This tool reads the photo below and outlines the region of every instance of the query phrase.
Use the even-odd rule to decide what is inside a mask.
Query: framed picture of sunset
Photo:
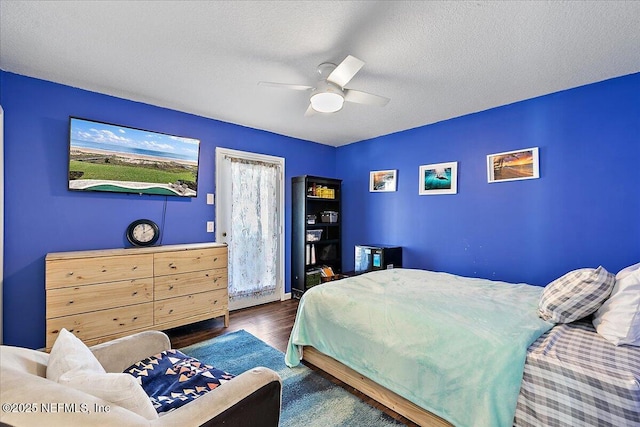
[[[489,183],[539,178],[539,162],[538,147],[530,148],[487,155],[487,171]]]

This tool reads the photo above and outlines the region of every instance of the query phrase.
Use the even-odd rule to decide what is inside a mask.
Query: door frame
[[[0,208],[0,344],[3,343],[3,287],[4,276],[3,265],[4,248],[3,244],[4,240],[4,209]],[[0,104],[0,206],[4,207],[4,149],[4,112],[2,107]]]
[[[280,169],[278,197],[279,198],[278,209],[278,254],[276,291],[279,295],[281,301],[285,300],[285,285],[284,280],[285,262],[284,229],[285,187],[285,158],[237,150],[220,147],[216,147],[215,152],[215,190],[218,195],[215,202],[215,213],[216,221],[222,217],[221,206],[230,202],[221,198],[218,189],[218,184],[222,178],[222,164],[225,155],[236,158],[277,164]],[[215,226],[215,238],[216,242],[224,242],[225,240],[221,234],[223,230],[220,226]]]

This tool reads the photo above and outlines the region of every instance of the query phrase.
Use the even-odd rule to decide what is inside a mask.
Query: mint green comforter
[[[528,346],[553,325],[538,318],[536,311],[542,287],[462,277],[444,273],[407,269],[393,269],[375,272],[317,286],[304,294],[300,302],[285,358],[287,365],[296,367],[302,355],[300,346],[310,345],[420,406],[459,427],[512,426]]]

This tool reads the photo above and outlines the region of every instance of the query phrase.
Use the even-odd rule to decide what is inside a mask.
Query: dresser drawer
[[[154,281],[154,295],[156,300],[159,300],[203,292],[227,288],[227,273],[226,269],[216,269],[214,270],[208,270],[156,277]]]
[[[116,282],[51,289],[46,291],[47,306],[46,317],[53,318],[118,307],[145,303],[153,301],[153,278],[143,278]]]
[[[96,338],[87,339],[82,341],[88,346],[92,346],[95,345],[114,340],[115,339],[131,335],[137,333],[149,330],[149,327],[138,329],[134,329],[129,331],[111,334]],[[50,349],[47,350],[50,351]]]
[[[90,258],[82,259],[67,259],[51,260],[46,262],[46,289],[52,289],[98,283],[111,282],[132,279],[153,277],[153,254],[134,255]]]
[[[86,340],[93,339],[108,335],[118,334],[143,328],[151,328],[153,324],[153,302],[80,314],[49,319],[47,321],[46,347],[51,348],[61,329],[65,328],[82,340]]]
[[[227,264],[227,247],[219,247],[185,251],[155,253],[154,258],[154,275],[158,276],[221,268],[226,268]]]
[[[223,310],[226,310],[228,306],[228,294],[227,289],[218,290],[189,295],[158,301],[155,302],[155,311],[154,323],[159,324],[173,322],[174,320],[204,315],[211,315],[219,313]]]

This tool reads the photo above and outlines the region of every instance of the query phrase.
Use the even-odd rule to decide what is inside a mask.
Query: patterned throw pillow
[[[594,313],[609,296],[615,283],[615,277],[601,266],[596,269],[585,268],[572,271],[548,284],[545,288],[541,296],[538,307],[538,314],[542,319],[555,323],[569,323],[581,319]]]
[[[158,413],[166,413],[182,406],[225,383],[235,377],[233,375],[203,363],[196,359],[188,356],[178,350],[173,349],[164,351],[134,364],[124,371],[134,376],[148,395]]]

